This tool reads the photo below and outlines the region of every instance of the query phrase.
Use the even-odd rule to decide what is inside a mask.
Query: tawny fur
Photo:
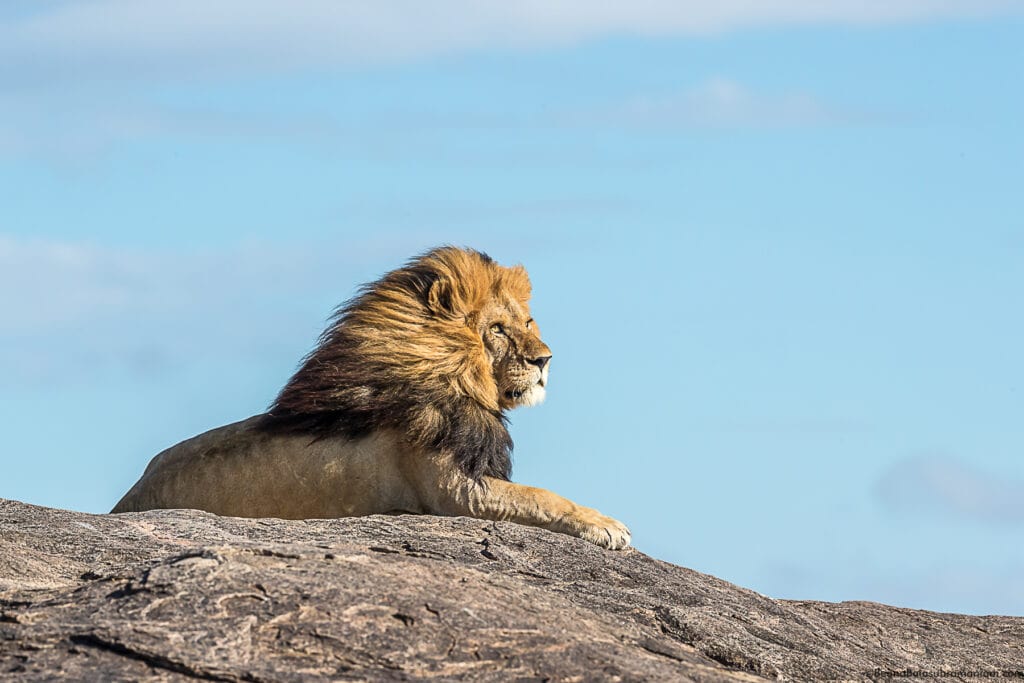
[[[220,514],[249,517],[318,518],[401,512],[459,515],[515,521],[575,535],[613,549],[629,544],[629,530],[617,521],[544,490],[510,483],[512,446],[503,412],[520,405],[533,405],[544,398],[551,354],[529,313],[530,282],[523,267],[502,267],[480,252],[446,247],[431,251],[363,288],[358,296],[340,308],[317,345],[265,414],[212,430],[156,455],[139,481],[114,508],[114,513],[162,508],[197,508]]]

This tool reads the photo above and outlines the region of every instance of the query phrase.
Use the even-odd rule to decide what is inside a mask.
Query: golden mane
[[[262,426],[267,430],[306,431],[316,435],[342,435],[355,439],[382,427],[400,430],[409,444],[451,452],[461,468],[474,479],[485,475],[510,478],[512,442],[507,430],[495,379],[475,322],[481,311],[490,301],[508,299],[526,306],[532,289],[524,267],[502,267],[482,252],[443,246],[414,259],[375,282],[365,285],[357,296],[340,307],[317,344],[271,406]]]
[[[195,508],[221,515],[302,519],[409,513],[471,516],[483,519],[514,521],[577,536],[606,548],[620,549],[630,544],[630,530],[621,522],[544,489],[510,482],[512,443],[502,411],[543,401],[552,355],[529,312],[530,283],[523,267],[504,268],[477,251],[444,247],[425,254],[361,289],[358,295],[338,309],[317,344],[265,414],[206,431],[162,451],[152,459],[141,477],[113,508],[116,513],[166,508]]]

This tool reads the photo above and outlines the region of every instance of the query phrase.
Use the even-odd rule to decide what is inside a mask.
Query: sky
[[[545,487],[627,522],[639,550],[779,598],[874,601],[940,611],[1024,615],[1024,174],[1024,3],[973,0],[693,2],[415,2],[62,0],[8,0],[0,6],[0,372],[0,496],[42,505],[106,513],[160,450],[197,433],[263,411],[312,346],[333,308],[366,283],[436,244],[467,245],[528,268],[534,285],[533,312],[554,354],[546,404],[511,413],[515,480]]]

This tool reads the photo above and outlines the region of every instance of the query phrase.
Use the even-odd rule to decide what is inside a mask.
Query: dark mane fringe
[[[481,252],[443,247],[427,253],[377,281],[363,286],[355,297],[338,308],[318,342],[262,418],[259,428],[274,432],[305,433],[317,438],[340,435],[354,440],[384,428],[400,431],[410,445],[450,453],[458,467],[473,480],[485,476],[510,479],[513,444],[505,417],[494,401],[487,406],[477,397],[454,388],[467,385],[465,358],[438,360],[431,356],[441,344],[458,352],[473,353],[478,339],[465,323],[467,300],[493,292],[507,270]]]

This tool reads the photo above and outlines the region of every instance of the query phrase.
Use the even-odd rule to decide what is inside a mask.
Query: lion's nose
[[[542,371],[546,366],[550,360],[552,356],[550,355],[543,356],[539,356],[532,359],[528,359],[528,363],[535,365],[538,369]]]

